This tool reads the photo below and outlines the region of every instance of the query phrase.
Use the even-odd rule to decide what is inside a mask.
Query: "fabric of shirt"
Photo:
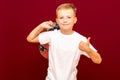
[[[80,50],[79,48],[79,44],[81,41],[85,41],[86,43],[87,39],[84,36],[74,31],[75,32],[70,35],[68,35],[62,34],[60,30],[57,30],[53,31],[43,32],[39,34],[39,40],[40,44],[47,44],[48,42],[49,46],[49,57],[48,72],[46,78],[46,80],[77,80],[77,68],[76,68],[80,59],[81,54],[82,55],[84,55],[88,57],[90,56],[85,52]],[[91,44],[90,46],[91,48],[96,51],[96,50]]]

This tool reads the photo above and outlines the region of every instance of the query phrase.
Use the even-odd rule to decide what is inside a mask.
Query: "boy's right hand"
[[[49,29],[54,27],[55,26],[51,26],[55,23],[51,21],[44,21],[46,22],[43,22],[39,25],[45,30],[49,30]]]

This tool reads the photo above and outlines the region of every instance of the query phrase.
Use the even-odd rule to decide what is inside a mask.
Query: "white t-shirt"
[[[77,80],[76,74],[77,76],[77,70],[76,68],[78,64],[80,57],[80,55],[84,55],[88,57],[90,56],[88,54],[84,52],[79,49],[79,43],[82,41],[87,41],[87,39],[85,37],[74,31],[74,33],[70,35],[65,35],[60,32],[60,30],[54,30],[56,31],[52,31],[44,32],[39,34],[39,40],[40,44],[44,44],[48,43],[49,45],[49,60],[48,71],[47,75],[46,80]],[[96,50],[91,44],[90,47],[96,51]]]

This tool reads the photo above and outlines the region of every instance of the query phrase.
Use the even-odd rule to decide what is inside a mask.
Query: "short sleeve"
[[[39,34],[38,39],[40,44],[45,44],[49,43],[50,39],[49,32],[43,32]]]

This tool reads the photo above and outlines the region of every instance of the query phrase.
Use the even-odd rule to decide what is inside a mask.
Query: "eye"
[[[69,19],[72,17],[67,17]]]
[[[63,19],[63,17],[58,18],[61,19]]]

